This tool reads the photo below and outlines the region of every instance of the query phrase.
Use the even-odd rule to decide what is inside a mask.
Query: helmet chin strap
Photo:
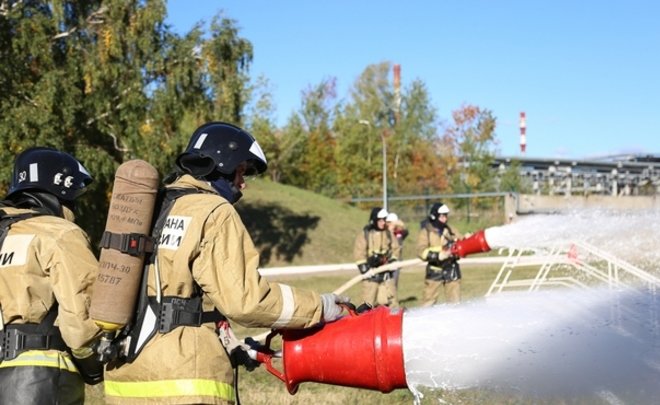
[[[242,192],[234,185],[232,181],[220,175],[218,178],[210,182],[214,189],[223,197],[228,200],[231,204],[235,204],[242,196]]]
[[[434,221],[432,221],[432,226],[436,228],[437,229],[439,234],[442,234],[447,225],[443,223],[442,223],[438,220]]]

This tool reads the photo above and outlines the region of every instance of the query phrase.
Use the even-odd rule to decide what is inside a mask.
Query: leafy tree
[[[400,119],[396,125],[394,135],[389,139],[390,160],[393,190],[398,194],[411,194],[419,192],[419,184],[423,185],[424,189],[446,190],[448,185],[446,165],[442,154],[433,147],[439,138],[437,126],[437,114],[431,103],[425,84],[419,80],[415,80],[402,94],[402,104],[400,110]]]
[[[457,158],[447,160],[449,164],[448,168],[452,183],[452,187],[455,192],[466,192],[489,191],[494,188],[494,177],[490,168],[494,155],[496,121],[491,112],[472,105],[465,105],[452,113],[453,122],[445,128],[443,140],[443,147],[452,152]]]
[[[33,0],[0,3],[0,102],[0,136],[5,147],[0,153],[5,162],[11,162],[16,154],[32,146],[51,146],[70,152],[84,162],[96,180],[82,206],[83,226],[98,238],[104,226],[107,209],[114,173],[119,164],[130,159],[140,158],[152,163],[162,172],[167,171],[175,155],[183,148],[192,130],[201,123],[212,118],[241,123],[241,108],[245,102],[247,70],[253,54],[249,42],[239,37],[233,21],[216,17],[207,37],[199,25],[182,37],[173,33],[165,23],[166,2],[162,0],[137,1],[119,0],[108,2],[81,0],[62,0],[42,1]],[[5,190],[11,169],[9,164],[0,169]]]
[[[304,155],[306,150],[307,136],[303,121],[299,114],[292,114],[289,118],[287,123],[284,127],[279,135],[279,145],[280,156],[278,160],[279,164],[280,179],[282,183],[298,187],[304,187],[305,181],[305,174],[303,170],[303,163]]]
[[[503,170],[498,169],[496,174],[498,181],[498,191],[511,192],[516,192],[520,193],[525,192],[529,192],[529,188],[524,185],[522,176],[521,175],[521,162],[518,160],[512,160],[510,164],[506,166]]]
[[[328,195],[335,195],[336,186],[335,174],[336,168],[334,156],[335,150],[335,140],[331,130],[331,123],[333,119],[333,104],[336,97],[336,80],[333,78],[324,80],[317,86],[309,89],[303,93],[304,102],[302,113],[308,132],[308,136],[305,155],[303,157],[303,169],[306,174],[307,188],[316,192]]]
[[[273,99],[270,83],[267,78],[261,76],[256,81],[249,89],[249,98],[252,102],[247,105],[246,126],[256,138],[263,149],[268,162],[268,171],[272,180],[279,181],[281,173],[280,169],[280,165],[282,154],[279,139],[279,133],[275,121],[275,113],[276,109]]]
[[[240,36],[235,22],[221,13],[213,17],[207,31],[201,22],[184,35],[175,34],[165,22],[166,0],[26,0],[0,2],[0,137],[5,146],[0,155],[8,163],[17,154],[31,146],[52,146],[71,153],[83,161],[96,179],[82,206],[82,225],[97,239],[104,227],[107,208],[116,166],[129,159],[143,159],[153,164],[163,175],[169,171],[175,156],[184,148],[191,132],[204,121],[222,120],[245,126],[254,133],[267,154],[271,179],[333,196],[378,196],[382,191],[383,146],[385,146],[389,194],[408,194],[428,190],[478,191],[493,188],[492,176],[488,169],[495,137],[495,119],[489,111],[468,105],[453,113],[453,122],[439,135],[437,117],[424,82],[415,79],[399,96],[389,76],[393,66],[387,62],[367,66],[351,87],[347,100],[338,102],[335,78],[325,79],[303,91],[300,110],[290,116],[284,128],[277,128],[274,117],[275,107],[267,80],[261,77],[253,84],[248,74],[253,55],[252,43]],[[0,191],[6,191],[12,166],[7,164],[0,168]]]
[[[419,192],[420,183],[424,189],[445,188],[447,184],[446,173],[441,157],[433,147],[438,138],[436,122],[436,112],[431,105],[427,90],[423,82],[416,80],[401,93],[401,105],[397,105],[396,94],[393,83],[389,79],[391,64],[386,62],[376,65],[369,65],[351,88],[349,101],[341,106],[335,124],[337,136],[337,172],[341,195],[376,196],[382,192],[383,143],[386,147],[387,155],[388,194],[402,194]]]
[[[343,113],[339,113],[334,123],[334,132],[338,135],[335,146],[336,168],[336,173],[338,196],[345,197],[355,196],[362,197],[372,197],[377,195],[381,190],[379,175],[381,165],[376,168],[377,164],[374,156],[372,144],[376,142],[373,138],[377,135],[370,134],[370,128],[359,123],[357,116],[352,110],[354,106],[349,106]]]
[[[286,162],[282,158],[282,180],[286,183],[328,195],[334,196],[336,188],[335,170],[335,140],[331,130],[331,124],[333,120],[334,100],[336,96],[336,86],[334,78],[324,80],[319,84],[304,91],[301,109],[290,118],[289,122],[282,135],[283,150]]]
[[[214,101],[214,107],[212,112],[214,119],[242,125],[242,112],[248,98],[249,67],[253,58],[253,47],[249,41],[238,36],[238,29],[233,20],[216,16],[213,20],[211,26],[211,39],[204,44],[203,49],[204,58],[207,64],[206,68],[210,81],[211,94]]]
[[[337,174],[343,194],[375,197],[381,190],[382,178],[382,153],[383,143],[388,141],[387,137],[393,133],[394,119],[394,91],[393,86],[388,77],[391,67],[390,62],[384,62],[379,64],[367,66],[349,91],[349,102],[340,106],[335,131],[338,135],[337,146]]]

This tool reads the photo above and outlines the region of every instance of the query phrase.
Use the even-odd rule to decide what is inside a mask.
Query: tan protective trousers
[[[460,302],[460,279],[458,280],[448,282],[442,281],[436,281],[425,278],[423,296],[422,307],[428,307],[434,305],[437,301],[441,289],[444,288],[445,299],[446,303],[456,304]]]
[[[362,293],[363,301],[373,306],[380,305],[385,305],[391,308],[398,308],[399,306],[396,283],[394,278],[390,278],[382,282],[377,282],[366,280],[362,282]]]

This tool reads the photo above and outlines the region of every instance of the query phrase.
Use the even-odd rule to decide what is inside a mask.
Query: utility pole
[[[383,129],[380,133],[381,140],[382,144],[382,159],[383,163],[382,166],[382,175],[383,179],[382,183],[383,201],[383,207],[386,211],[388,209],[387,202],[387,156],[386,133],[387,129]],[[371,122],[363,119],[358,121],[359,124],[367,126],[371,133],[372,126]]]
[[[388,210],[388,192],[387,155],[387,139],[388,131],[394,133],[396,124],[398,123],[400,116],[400,111],[401,97],[400,93],[401,71],[401,65],[396,63],[393,67],[393,72],[394,76],[393,80],[394,90],[394,103],[388,106],[389,118],[387,121],[389,128],[384,128],[380,131],[380,135],[382,144],[382,197],[383,201],[382,205],[385,210]],[[362,119],[357,122],[362,125],[368,126],[370,130],[373,129],[371,121]]]

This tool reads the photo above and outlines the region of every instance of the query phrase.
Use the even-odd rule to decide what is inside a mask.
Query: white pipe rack
[[[528,279],[515,279],[513,276],[516,269],[530,266],[530,261],[523,261],[525,249],[511,249],[498,274],[487,291],[486,296],[501,292],[506,289],[537,291],[542,287],[555,286],[562,286],[574,288],[588,288],[596,284],[605,284],[612,288],[627,288],[642,284],[657,288],[660,284],[660,278],[588,243],[575,241],[565,245],[559,245],[551,250],[548,256],[542,256],[543,260],[534,278]]]

